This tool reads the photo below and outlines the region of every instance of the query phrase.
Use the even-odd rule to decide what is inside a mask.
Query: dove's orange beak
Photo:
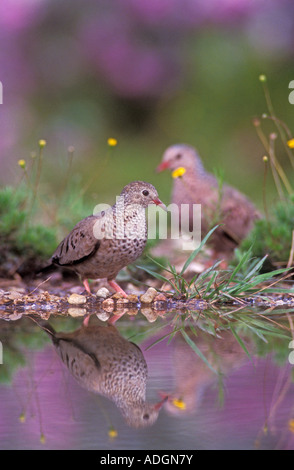
[[[161,409],[161,408],[168,399],[168,395],[165,395],[163,399],[154,405],[154,410],[158,410],[157,411]]]
[[[168,161],[164,161],[160,163],[156,169],[156,172],[160,172],[167,169],[168,167],[169,169],[169,163]]]
[[[152,202],[156,205],[160,207],[167,212],[168,210],[165,204],[158,198],[155,199],[154,198]]]

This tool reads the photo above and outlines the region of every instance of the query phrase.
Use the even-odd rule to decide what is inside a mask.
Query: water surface
[[[94,315],[90,316],[86,340],[81,332],[83,318],[52,314],[48,320],[40,322],[37,316],[13,315],[0,320],[0,338],[3,349],[3,362],[0,366],[0,449],[122,449],[161,450],[240,449],[294,449],[294,402],[293,369],[290,358],[291,313],[272,315],[269,321],[248,310],[229,317],[224,310],[221,315],[211,312],[207,315],[197,312],[172,312],[149,323],[141,311],[134,317],[126,315],[109,327]],[[58,352],[62,341],[52,341],[51,326],[58,332],[63,341],[63,362]],[[166,401],[153,417],[152,406],[166,397]],[[108,367],[113,369],[104,376],[100,372]],[[70,337],[61,337],[65,332],[76,332]],[[152,407],[146,411],[144,397],[146,391],[146,402]]]

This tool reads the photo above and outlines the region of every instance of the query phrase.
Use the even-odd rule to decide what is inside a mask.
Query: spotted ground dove
[[[91,215],[80,221],[59,245],[51,258],[51,264],[42,270],[45,271],[50,269],[52,265],[64,267],[74,270],[81,278],[87,292],[91,294],[88,279],[107,278],[110,286],[116,291],[121,293],[126,297],[127,295],[114,280],[120,270],[137,259],[143,252],[147,239],[147,227],[145,210],[149,204],[155,204],[166,210],[165,205],[159,200],[157,191],[152,184],[140,181],[136,181],[125,186],[115,204],[110,208],[95,215]]]
[[[221,255],[227,258],[231,257],[234,250],[245,237],[253,227],[254,220],[260,216],[257,210],[249,199],[234,188],[225,184],[220,188],[216,177],[209,173],[205,170],[199,156],[194,148],[188,145],[182,144],[170,146],[164,153],[161,164],[157,168],[158,172],[167,169],[174,171],[181,167],[185,169],[184,174],[180,177],[174,179],[174,183],[172,197],[172,202],[176,204],[180,207],[183,204],[189,204],[189,230],[193,231],[192,222],[192,204],[201,204],[201,232],[203,237],[214,226],[218,224],[223,224],[215,231],[210,239],[210,244],[216,257]]]
[[[112,325],[96,325],[82,326],[72,333],[56,332],[49,323],[38,319],[36,321],[43,330],[49,335],[58,354],[72,375],[82,387],[93,393],[97,393],[106,397],[115,403],[129,425],[133,427],[143,427],[150,426],[157,420],[160,408],[167,401],[167,396],[154,405],[145,401],[147,374],[147,365],[139,346],[123,338],[116,328]]]

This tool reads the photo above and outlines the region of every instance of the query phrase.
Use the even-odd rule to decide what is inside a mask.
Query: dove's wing
[[[58,246],[52,257],[52,263],[61,266],[72,266],[82,262],[94,255],[101,245],[101,240],[96,238],[94,234],[94,228],[95,224],[101,224],[103,219],[100,215],[96,216],[90,216],[80,221]]]

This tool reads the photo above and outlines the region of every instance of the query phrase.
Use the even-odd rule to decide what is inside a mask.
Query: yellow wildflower
[[[294,138],[293,138],[287,141],[287,143],[288,147],[292,149],[294,148]]]
[[[116,438],[118,434],[117,432],[118,431],[113,428],[110,428],[108,432],[108,436],[111,438]]]
[[[118,141],[117,143],[117,139],[113,138],[108,138],[107,142],[109,146],[113,147],[117,145]]]
[[[41,139],[39,141],[39,145],[41,148],[45,147],[47,142],[45,141],[47,140]]]
[[[263,156],[263,162],[266,162],[264,163],[268,162],[268,158],[265,154],[265,156]]]
[[[22,412],[19,417],[19,421],[22,423],[24,423],[26,421],[26,417],[24,413]]]
[[[180,177],[181,177],[186,173],[186,169],[183,167],[179,167],[172,172],[172,176],[174,179]]]
[[[23,169],[25,169],[26,165],[26,161],[24,159],[20,159],[19,161],[18,159],[18,165]]]
[[[178,408],[184,410],[186,409],[186,403],[180,398],[176,398],[172,400],[173,405]]]
[[[289,420],[288,423],[288,428],[293,434],[294,432],[294,418],[293,418]]]
[[[260,82],[266,82],[267,78],[266,79],[266,75],[262,74],[258,76],[260,77],[259,78]]]

